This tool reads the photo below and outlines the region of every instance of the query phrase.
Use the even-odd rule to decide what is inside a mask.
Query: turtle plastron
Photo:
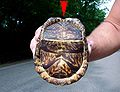
[[[68,85],[73,83],[77,81],[84,76],[88,66],[88,56],[89,56],[86,38],[85,37],[85,31],[84,27],[80,21],[80,20],[72,18],[60,19],[62,18],[50,18],[43,24],[41,28],[41,32],[39,38],[38,43],[36,46],[34,62],[35,65],[35,69],[41,77],[42,78],[48,82],[57,85]]]

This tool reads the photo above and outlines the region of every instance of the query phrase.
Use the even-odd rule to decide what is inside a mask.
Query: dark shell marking
[[[38,40],[38,44],[36,45],[35,58],[34,65],[35,63],[35,70],[39,73],[41,77],[50,83],[52,83],[58,85],[67,85],[77,81],[84,75],[87,69],[88,65],[88,47],[87,42],[85,36],[85,31],[84,27],[80,21],[81,20],[69,18],[64,19],[58,18],[50,18],[44,23],[41,29],[41,32]]]

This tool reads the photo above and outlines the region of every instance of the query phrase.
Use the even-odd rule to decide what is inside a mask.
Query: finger
[[[35,35],[34,37],[36,41],[37,41],[41,31],[41,26],[36,30]]]
[[[30,48],[34,56],[35,52],[36,44],[38,43],[35,39],[34,37],[31,41],[30,46]]]
[[[89,56],[91,53],[93,45],[93,41],[88,41],[88,46]]]
[[[36,30],[35,35],[31,41],[30,44],[30,48],[33,54],[33,57],[34,59],[36,45],[38,42],[37,43],[38,39],[38,38],[40,34],[41,30],[41,26]]]

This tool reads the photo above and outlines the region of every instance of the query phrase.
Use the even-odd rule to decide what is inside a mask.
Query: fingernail
[[[93,41],[88,41],[88,46],[89,54],[91,54],[92,49],[93,45]]]

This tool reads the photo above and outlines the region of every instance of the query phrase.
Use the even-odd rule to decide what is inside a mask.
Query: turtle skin
[[[73,18],[68,18],[64,19],[57,17],[53,18],[49,18],[41,27],[40,35],[39,35],[38,39],[38,43],[36,46],[34,59],[35,69],[36,71],[41,77],[42,78],[48,82],[57,85],[68,85],[73,83],[77,81],[84,76],[85,73],[88,67],[88,57],[89,55],[88,50],[88,46],[85,35],[85,30],[84,26],[80,21],[79,19]]]

